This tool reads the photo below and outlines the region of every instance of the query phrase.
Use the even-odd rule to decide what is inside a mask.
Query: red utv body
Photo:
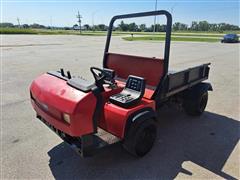
[[[168,73],[169,52],[170,48],[171,25],[172,21],[170,13],[166,11],[155,11],[148,12],[114,16],[110,22],[103,62],[103,69],[95,68],[90,68],[96,81],[92,84],[84,80],[77,77],[72,77],[71,72],[57,71],[51,71],[40,76],[33,81],[30,88],[31,100],[32,105],[39,119],[49,127],[83,156],[91,155],[95,150],[107,144],[97,134],[99,128],[104,130],[122,140],[125,148],[131,153],[138,156],[143,156],[152,148],[156,135],[156,116],[155,112],[158,107],[158,105],[177,97],[183,99],[184,109],[190,114],[199,115],[204,111],[207,101],[207,91],[212,89],[209,83],[200,83],[208,78],[209,68],[207,63],[203,65],[172,74]],[[164,59],[151,58],[110,53],[108,52],[111,36],[113,24],[116,19],[128,18],[146,16],[152,16],[154,15],[165,15],[167,19],[165,50]]]

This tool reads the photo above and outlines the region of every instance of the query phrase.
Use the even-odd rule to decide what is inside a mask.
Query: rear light
[[[69,114],[65,113],[63,113],[63,120],[69,124],[70,124],[71,119]]]

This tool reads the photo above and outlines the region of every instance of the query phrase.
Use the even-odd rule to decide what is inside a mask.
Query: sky
[[[76,17],[78,10],[82,16],[82,24],[108,24],[112,16],[122,14],[138,12],[151,11],[155,9],[155,0],[1,0],[1,22],[9,22],[17,24],[17,18],[19,18],[21,24],[28,24],[37,23],[49,26],[72,26],[78,22]],[[240,0],[157,0],[157,10],[167,10],[172,13],[173,18],[173,22],[181,22],[190,25],[192,21],[197,21],[206,20],[211,23],[222,23],[222,22],[240,26],[239,17],[239,8]],[[124,21],[129,23],[134,21],[138,24],[144,23],[148,25],[153,24],[153,17],[149,18],[143,18],[136,20],[132,20]],[[164,18],[158,18],[157,22],[161,24],[166,22]]]

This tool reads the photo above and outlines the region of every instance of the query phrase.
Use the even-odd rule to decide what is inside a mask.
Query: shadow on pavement
[[[48,152],[50,159],[49,165],[53,175],[57,179],[71,179],[75,178],[82,179],[130,179],[157,178],[161,177],[165,179],[171,179],[177,176],[179,172],[185,173],[191,177],[191,172],[182,168],[181,164],[185,161],[190,161],[226,179],[235,179],[232,176],[222,172],[222,168],[233,150],[239,139],[239,121],[220,115],[209,112],[205,112],[201,117],[194,118],[176,110],[167,108],[164,108],[158,112],[159,121],[158,124],[158,138],[155,145],[149,154],[142,158],[136,158],[126,153],[119,143],[104,149],[94,156],[89,158],[84,159],[80,157],[73,151],[66,144],[62,143],[56,146]]]

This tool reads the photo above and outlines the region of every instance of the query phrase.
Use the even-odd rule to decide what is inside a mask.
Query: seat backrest
[[[156,58],[152,58],[136,56],[119,54],[112,53],[108,53],[107,55],[106,64],[107,68],[113,69],[115,72],[117,77],[125,79],[130,75],[140,76],[141,77],[145,78],[147,86],[148,85],[153,86],[157,86],[163,74],[163,60],[161,59]]]

